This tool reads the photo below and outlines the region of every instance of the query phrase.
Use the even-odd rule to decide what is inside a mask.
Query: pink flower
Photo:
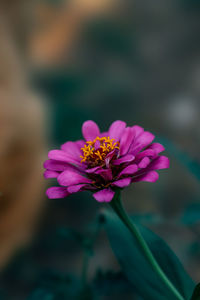
[[[50,187],[46,193],[49,198],[63,198],[80,191],[89,190],[93,192],[93,197],[100,202],[110,202],[113,198],[116,190],[124,188],[134,182],[142,181],[153,182],[157,181],[159,176],[156,170],[169,168],[169,160],[167,157],[158,155],[165,149],[160,143],[152,143],[154,136],[152,133],[146,131],[141,127],[136,125],[132,127],[126,127],[126,123],[122,121],[114,121],[107,132],[101,133],[96,123],[92,121],[86,121],[82,127],[82,131],[84,139],[74,142],[69,141],[62,145],[60,150],[51,150],[48,155],[49,159],[43,164],[46,170],[44,174],[45,178],[56,178],[60,186],[56,187]]]

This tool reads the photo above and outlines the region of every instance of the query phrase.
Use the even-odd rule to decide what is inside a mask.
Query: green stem
[[[144,254],[154,270],[156,272],[166,285],[176,297],[176,298],[180,300],[184,300],[184,298],[183,297],[172,283],[165,274],[159,265],[152,253],[146,242],[136,227],[132,222],[128,215],[126,213],[121,202],[121,200],[120,191],[117,191],[115,197],[110,203],[111,206],[116,213],[125,225],[130,231],[136,239],[142,250]]]

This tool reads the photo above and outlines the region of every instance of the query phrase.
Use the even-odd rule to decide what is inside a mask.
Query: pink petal
[[[150,165],[148,166],[148,170],[152,170],[163,169],[169,168],[170,163],[168,158],[165,156],[159,156],[159,157],[152,161]]]
[[[46,194],[49,199],[53,199],[64,198],[68,196],[69,194],[69,193],[66,188],[60,187],[49,187],[51,188],[47,189]]]
[[[102,169],[102,168],[98,170],[94,173],[96,174],[99,174],[101,177],[107,181],[111,181],[113,176],[112,177],[112,173],[111,169]]]
[[[98,170],[102,167],[98,166],[96,167],[95,167],[85,170],[85,172],[89,174],[94,173],[96,173],[94,172]]]
[[[141,127],[137,125],[135,125],[131,128],[134,130],[135,134],[135,138],[136,138],[145,131],[144,130],[142,127]]]
[[[66,170],[59,175],[57,179],[59,184],[63,186],[69,186],[84,183],[89,183],[93,182],[89,179],[85,177],[74,171],[70,170]]]
[[[118,177],[121,177],[123,175],[130,175],[135,173],[136,171],[137,173],[138,167],[136,164],[131,164],[133,165],[130,165],[123,169],[120,173]]]
[[[130,146],[132,143],[135,136],[135,132],[134,131],[131,127],[127,127],[124,131],[122,137],[121,135],[120,144],[120,155],[125,155],[128,151],[130,147]]]
[[[155,136],[151,133],[146,131],[144,132],[137,137],[132,144],[129,150],[129,154],[130,152],[131,154],[135,155],[150,144],[152,144],[150,143],[154,140]]]
[[[164,151],[165,149],[163,145],[159,143],[155,143],[151,144],[148,148],[148,149],[152,149],[156,154],[158,154]]]
[[[145,181],[148,182],[156,182],[158,180],[159,176],[157,172],[155,171],[150,171],[144,174],[133,178],[132,181],[133,182]]]
[[[61,146],[61,149],[65,152],[70,156],[74,158],[74,159],[79,161],[80,163],[81,159],[80,157],[82,154],[81,146],[80,149],[76,142],[67,141],[69,142],[67,142]]]
[[[94,145],[95,150],[98,150],[101,144],[99,140],[97,140]]]
[[[46,179],[53,178],[57,178],[60,173],[55,171],[47,170],[44,172],[44,176]]]
[[[126,187],[126,186],[130,185],[131,181],[131,178],[123,178],[125,179],[121,179],[116,181],[112,183],[112,185],[122,188]]]
[[[126,155],[122,157],[121,157],[118,159],[114,161],[113,160],[113,165],[119,165],[123,163],[127,163],[133,161],[135,158],[136,157],[130,154],[128,154]]]
[[[67,189],[70,194],[73,193],[79,192],[80,191],[86,186],[88,185],[86,184],[81,184],[77,185],[69,186]]]
[[[47,160],[43,163],[45,164],[43,165],[45,169],[56,171],[64,171],[68,165],[67,163],[57,161],[53,160],[49,159],[51,160]]]
[[[109,130],[109,135],[111,139],[115,138],[115,141],[119,141],[123,133],[125,128],[126,128],[126,123],[122,121],[118,120],[114,122],[113,122],[110,127]]]
[[[67,169],[81,170],[80,169],[80,167],[77,167],[73,165],[68,164],[70,163],[61,162],[63,161],[58,161],[50,159],[51,160],[46,160],[44,164],[44,168],[48,170],[57,171],[61,172]]]
[[[145,147],[153,141],[155,137],[151,132],[145,131],[145,132],[138,136],[137,140],[137,144],[138,143],[144,146]]]
[[[84,148],[85,141],[83,140],[78,140],[74,142],[78,147],[80,150],[83,146]]]
[[[89,120],[89,121],[84,122],[82,127],[82,131],[83,137],[84,137],[86,141],[93,141],[96,137],[100,135],[100,131],[98,125],[93,121]]]
[[[109,135],[109,133],[107,132],[101,132],[100,135],[100,137],[108,137]]]
[[[113,199],[115,192],[110,189],[104,189],[102,190],[101,190],[93,194],[93,197],[99,202],[109,202]]]
[[[144,157],[140,162],[138,165],[139,168],[145,168],[149,165],[151,161],[148,157]]]
[[[143,151],[136,155],[136,160],[139,160],[147,156],[148,157],[154,157],[156,154],[154,150],[153,149],[149,149],[148,147],[148,149]]]
[[[105,161],[106,167],[109,168],[110,161],[112,160],[113,156],[117,155],[118,157],[119,150],[115,149],[112,151],[106,156]]]
[[[81,163],[81,158],[79,163],[74,157],[70,156],[65,152],[62,150],[51,150],[48,154],[49,159],[54,159],[52,160],[60,161],[72,164],[81,165],[79,166],[83,165]]]

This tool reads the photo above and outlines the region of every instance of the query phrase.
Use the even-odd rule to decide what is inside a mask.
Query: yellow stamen
[[[82,163],[87,161],[87,162],[91,163],[91,165],[95,166],[102,163],[107,155],[109,153],[115,149],[119,149],[120,144],[118,143],[120,142],[115,142],[114,143],[115,139],[110,139],[110,137],[105,137],[99,138],[101,137],[97,137],[92,141],[87,141],[83,148],[80,149],[83,151],[83,155],[80,156],[81,160]],[[99,146],[98,149],[95,149],[95,146],[96,142],[99,142]]]

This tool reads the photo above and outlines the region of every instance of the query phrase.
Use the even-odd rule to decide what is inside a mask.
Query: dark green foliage
[[[105,211],[104,215],[106,220],[105,227],[107,233],[114,253],[123,271],[136,290],[144,299],[153,300],[157,299],[162,300],[176,299],[166,287],[160,279],[155,273],[141,252],[141,250],[137,242],[119,219],[109,211]],[[137,226],[164,272],[183,296],[187,299],[191,296],[194,285],[193,281],[186,272],[176,256],[162,239],[148,229],[137,223]]]
[[[133,297],[134,288],[124,275],[122,272],[118,272],[110,271],[104,272],[100,270],[99,270],[96,275],[95,279],[94,280],[94,289],[99,296],[101,297],[107,295],[107,296],[111,295],[115,295],[116,296],[120,294],[121,295],[127,294]]]
[[[33,292],[33,293],[30,297],[29,296],[27,300],[38,300],[36,299],[45,300],[54,300],[55,298],[53,294],[48,291],[44,289],[37,289],[37,290]]]
[[[200,300],[200,282],[195,288],[195,289],[192,296],[191,300]]]
[[[110,271],[104,272],[99,270],[96,275],[94,279],[88,286],[82,287],[80,280],[74,276],[70,275],[65,275],[53,272],[49,272],[49,274],[43,274],[43,279],[41,278],[40,288],[37,288],[26,300],[34,300],[38,299],[45,300],[63,300],[67,299],[72,300],[74,299],[79,300],[100,300],[105,298],[103,297],[114,297],[118,299],[118,296],[126,295],[131,298],[127,299],[134,299],[134,290],[132,286],[125,277],[122,272],[116,272]]]
[[[43,278],[40,278],[40,287],[30,295],[27,300],[34,300],[38,299],[45,300],[78,299],[78,298],[82,291],[81,290],[81,285],[79,279],[74,276],[70,274],[65,275],[65,274],[58,273],[54,272],[50,272],[47,274],[43,274]]]
[[[64,238],[71,239],[75,240],[76,241],[81,245],[83,245],[84,241],[84,235],[77,231],[72,228],[66,228],[62,227],[57,230],[57,233]]]

